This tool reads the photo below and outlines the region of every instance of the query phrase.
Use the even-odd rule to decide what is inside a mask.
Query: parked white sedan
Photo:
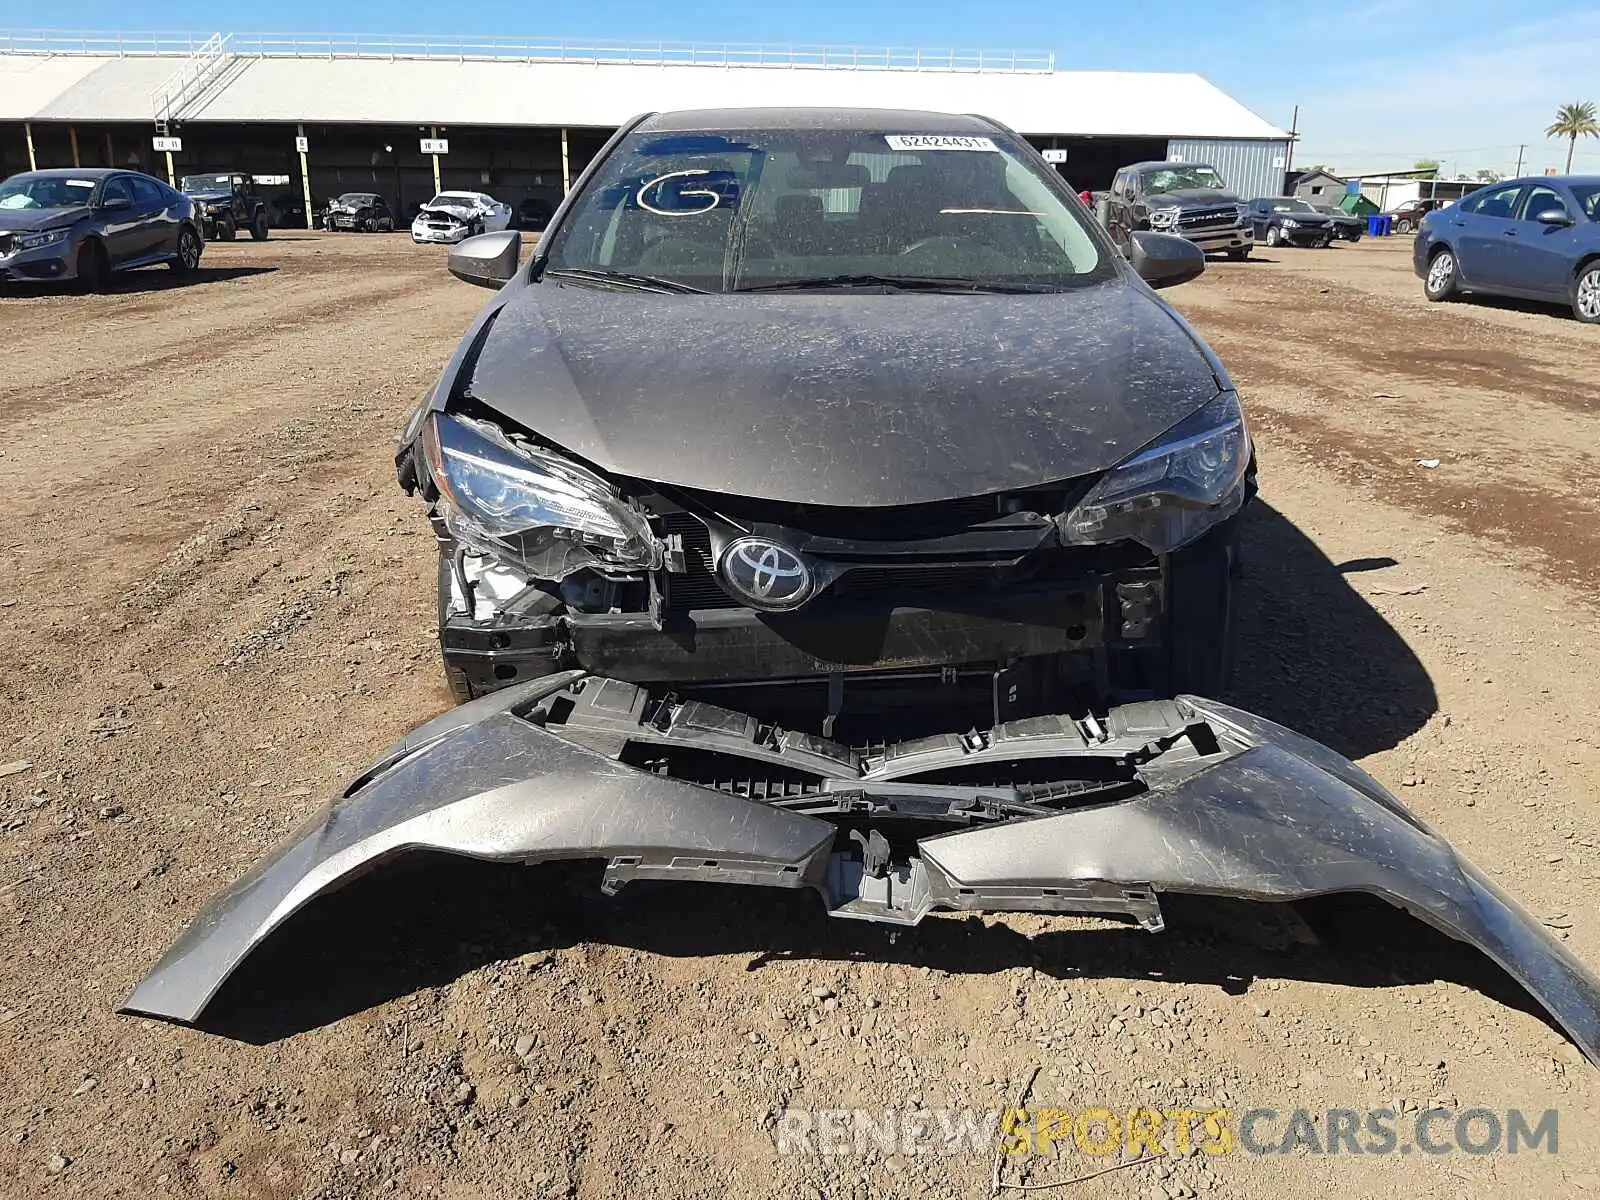
[[[412,241],[416,243],[455,243],[479,233],[500,231],[510,227],[513,215],[511,207],[484,193],[449,191],[440,193],[422,207],[411,228]]]

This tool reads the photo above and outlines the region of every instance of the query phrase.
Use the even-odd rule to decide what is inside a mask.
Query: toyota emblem
[[[795,552],[779,544],[760,538],[749,537],[736,540],[727,546],[721,557],[720,571],[724,581],[734,593],[753,608],[780,611],[797,608],[809,598],[813,589],[813,576],[806,564]]]

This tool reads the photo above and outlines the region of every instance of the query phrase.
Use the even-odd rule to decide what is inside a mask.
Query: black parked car
[[[1311,207],[1319,214],[1327,217],[1331,221],[1334,239],[1348,241],[1353,243],[1360,241],[1367,227],[1365,218],[1331,205],[1311,202]]]
[[[374,193],[366,192],[343,193],[330,204],[325,217],[327,229],[365,232],[392,231],[395,227],[395,217],[384,198]]]
[[[22,173],[0,182],[0,282],[43,282],[76,280],[93,290],[104,285],[112,273],[164,262],[179,273],[190,273],[199,265],[203,244],[195,201],[154,178],[135,172],[102,168],[73,168]]]
[[[1117,246],[1126,250],[1131,232],[1146,230],[1178,234],[1208,253],[1223,253],[1236,261],[1249,257],[1254,239],[1241,199],[1229,189],[1221,175],[1208,164],[1165,161],[1136,163],[1117,171],[1110,190],[1096,208]]]
[[[181,190],[195,201],[204,222],[204,234],[209,240],[234,241],[238,230],[247,230],[255,241],[267,240],[269,233],[269,215],[266,201],[258,192],[251,176],[243,172],[207,172],[182,176],[180,183]]]
[[[268,200],[268,212],[272,227],[287,229],[306,229],[311,227],[307,221],[304,194],[300,189],[290,189],[276,194]],[[312,205],[313,222],[317,221],[317,214],[326,212],[325,202],[313,194]]]
[[[736,111],[653,117],[626,131],[592,171],[570,209],[519,271],[515,233],[480,235],[450,255],[458,274],[491,253],[490,281],[511,278],[405,432],[400,481],[424,495],[439,532],[441,640],[448,676],[460,699],[573,666],[725,702],[762,718],[816,731],[872,713],[922,727],[1058,709],[1067,694],[1106,685],[1122,695],[1218,690],[1228,672],[1235,520],[1250,490],[1251,445],[1231,383],[1203,341],[1139,278],[1042,158],[1007,131],[977,118],[823,110],[786,115]],[[1169,284],[1200,273],[1204,255],[1182,239],[1138,233],[1131,251],[1146,279]]]
[[[1331,218],[1316,211],[1308,202],[1292,198],[1258,198],[1249,204],[1247,212],[1256,239],[1272,247],[1287,245],[1315,248],[1328,247],[1334,236],[1334,226]]]
[[[515,227],[527,231],[543,231],[554,213],[554,207],[548,200],[536,197],[526,197],[517,205]]]

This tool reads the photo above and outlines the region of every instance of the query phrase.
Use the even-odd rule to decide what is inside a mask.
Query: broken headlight
[[[608,574],[626,574],[660,567],[663,553],[644,516],[598,475],[556,454],[511,437],[491,422],[437,412],[426,421],[422,436],[423,454],[438,493],[438,506],[452,537],[471,549],[526,569],[533,578],[556,581],[585,568]]]
[[[1244,497],[1251,445],[1236,394],[1227,390],[1163,435],[1157,442],[1109,471],[1062,521],[1064,541],[1076,544],[1100,544],[1123,540],[1137,541],[1156,554],[1169,553],[1238,511]]]

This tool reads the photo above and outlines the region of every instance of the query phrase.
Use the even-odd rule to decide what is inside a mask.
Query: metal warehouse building
[[[442,187],[489,191],[514,204],[533,197],[555,203],[613,130],[641,111],[704,107],[838,105],[982,113],[1009,125],[1045,151],[1075,188],[1104,188],[1118,167],[1137,160],[1170,158],[1211,162],[1242,195],[1280,192],[1291,138],[1194,74],[1061,71],[1048,53],[658,43],[646,47],[519,38],[446,38],[236,34],[166,35],[0,32],[0,175],[37,167],[120,165],[168,178],[197,170],[242,170],[278,181],[285,195],[326,197],[350,190],[379,191],[404,211]],[[156,137],[177,139],[177,151],[157,150]]]

